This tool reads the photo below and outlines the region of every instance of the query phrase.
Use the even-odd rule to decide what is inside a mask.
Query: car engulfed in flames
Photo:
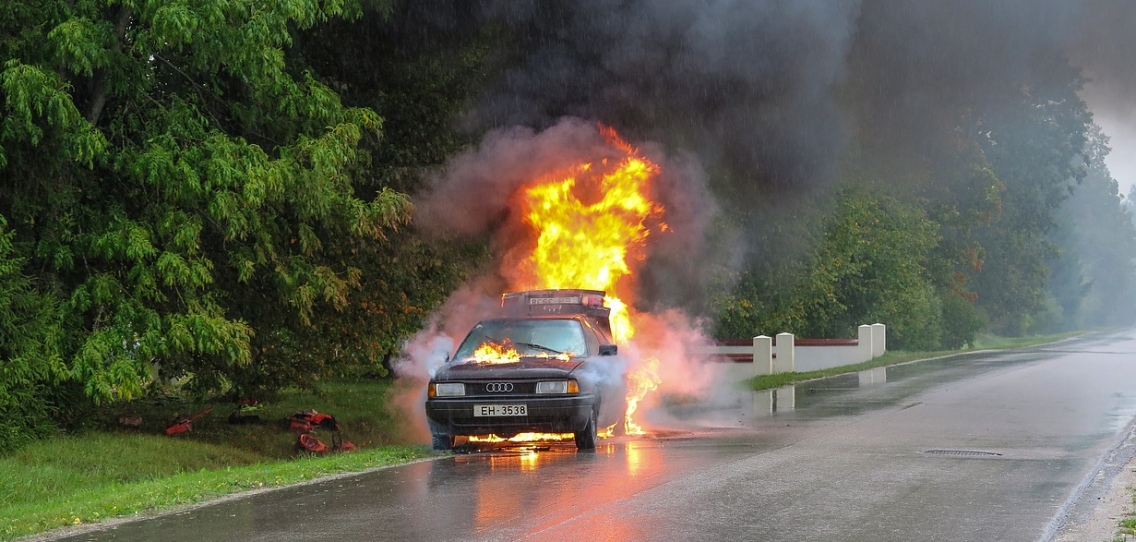
[[[662,169],[610,128],[599,125],[595,146],[545,170],[534,164],[538,174],[514,187],[494,243],[503,249],[498,258],[498,275],[513,293],[502,296],[502,308],[508,315],[479,323],[430,382],[426,410],[435,449],[452,449],[456,436],[478,435],[469,440],[555,441],[573,438],[581,449],[594,449],[597,436],[647,434],[632,417],[643,415],[643,399],[661,384],[658,340],[635,337],[642,315],[636,308],[638,272],[647,260],[649,241],[671,232],[656,181]]]
[[[505,294],[502,299],[503,317],[484,320],[475,325],[446,364],[437,371],[429,383],[425,407],[434,450],[451,450],[459,436],[508,438],[531,433],[553,435],[559,440],[562,434],[571,433],[579,450],[595,450],[601,429],[617,424],[624,415],[626,390],[610,328],[609,308],[604,305],[604,292],[589,290],[539,290]]]

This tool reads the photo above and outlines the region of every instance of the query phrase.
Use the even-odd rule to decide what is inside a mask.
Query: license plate
[[[493,405],[474,405],[474,417],[518,416],[527,416],[527,405],[523,404],[495,404]]]

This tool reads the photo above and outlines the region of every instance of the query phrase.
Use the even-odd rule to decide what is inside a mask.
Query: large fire
[[[653,231],[666,231],[663,206],[651,200],[653,181],[659,173],[658,167],[621,139],[613,130],[605,128],[602,135],[611,148],[620,152],[623,156],[579,164],[568,170],[549,175],[528,185],[520,196],[525,222],[534,229],[536,240],[530,257],[521,264],[519,284],[510,285],[519,290],[571,288],[602,290],[609,293],[606,303],[611,309],[611,323],[614,339],[623,345],[634,335],[633,315],[624,299],[632,295],[636,269],[644,259],[647,239]],[[625,421],[629,433],[643,433],[631,417],[643,397],[659,385],[656,359],[653,366],[647,360],[629,373],[628,408]],[[600,432],[607,435],[613,434],[613,427]]]

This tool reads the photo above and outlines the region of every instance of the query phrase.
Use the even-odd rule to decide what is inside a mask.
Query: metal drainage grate
[[[922,452],[931,455],[958,457],[997,457],[1002,455],[1001,453],[971,450],[957,450],[933,449]]]

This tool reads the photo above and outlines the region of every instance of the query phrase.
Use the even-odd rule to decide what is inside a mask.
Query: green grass
[[[1118,534],[1114,537],[1113,542],[1124,542],[1132,540],[1132,537],[1136,537],[1136,514],[1127,511],[1126,518],[1119,521],[1118,526]],[[1133,496],[1132,504],[1136,505],[1136,492]]]
[[[363,449],[406,442],[408,438],[404,427],[395,419],[387,405],[396,402],[387,400],[394,392],[389,381],[377,380],[331,381],[321,383],[318,392],[306,390],[288,390],[272,401],[263,403],[260,410],[253,413],[260,418],[259,423],[228,424],[228,417],[235,407],[233,403],[218,401],[200,403],[183,401],[176,398],[152,398],[118,405],[89,419],[84,425],[86,429],[117,435],[163,435],[167,425],[176,418],[189,415],[209,407],[212,412],[194,421],[191,433],[169,438],[216,444],[256,454],[262,460],[284,459],[294,456],[296,435],[285,430],[285,419],[292,413],[312,409],[335,416],[348,440]],[[116,422],[121,414],[141,415],[143,422],[139,428],[124,428]],[[321,438],[330,444],[330,437],[322,434]]]
[[[173,400],[139,402],[93,415],[82,432],[39,441],[0,457],[0,540],[8,540],[70,525],[89,523],[115,517],[151,513],[254,489],[283,486],[339,473],[355,472],[414,461],[434,455],[426,446],[404,445],[403,429],[383,405],[391,390],[387,382],[324,382],[318,394],[292,390],[258,412],[264,423],[233,426],[226,421],[233,405],[225,403],[190,404]],[[285,429],[284,418],[290,413],[311,408],[335,415],[351,441],[361,448],[355,452],[312,457],[295,452],[295,435]],[[212,406],[215,411],[195,422],[192,432],[168,437],[163,431],[170,420]],[[117,427],[118,414],[126,412],[143,416],[143,426],[129,429]],[[318,436],[330,445],[330,434],[317,431]]]
[[[1120,520],[1118,524],[1118,531],[1113,540],[1122,542],[1132,540],[1132,537],[1136,537],[1136,514],[1128,512],[1125,519]],[[1132,504],[1136,504],[1136,494],[1134,494]]]

